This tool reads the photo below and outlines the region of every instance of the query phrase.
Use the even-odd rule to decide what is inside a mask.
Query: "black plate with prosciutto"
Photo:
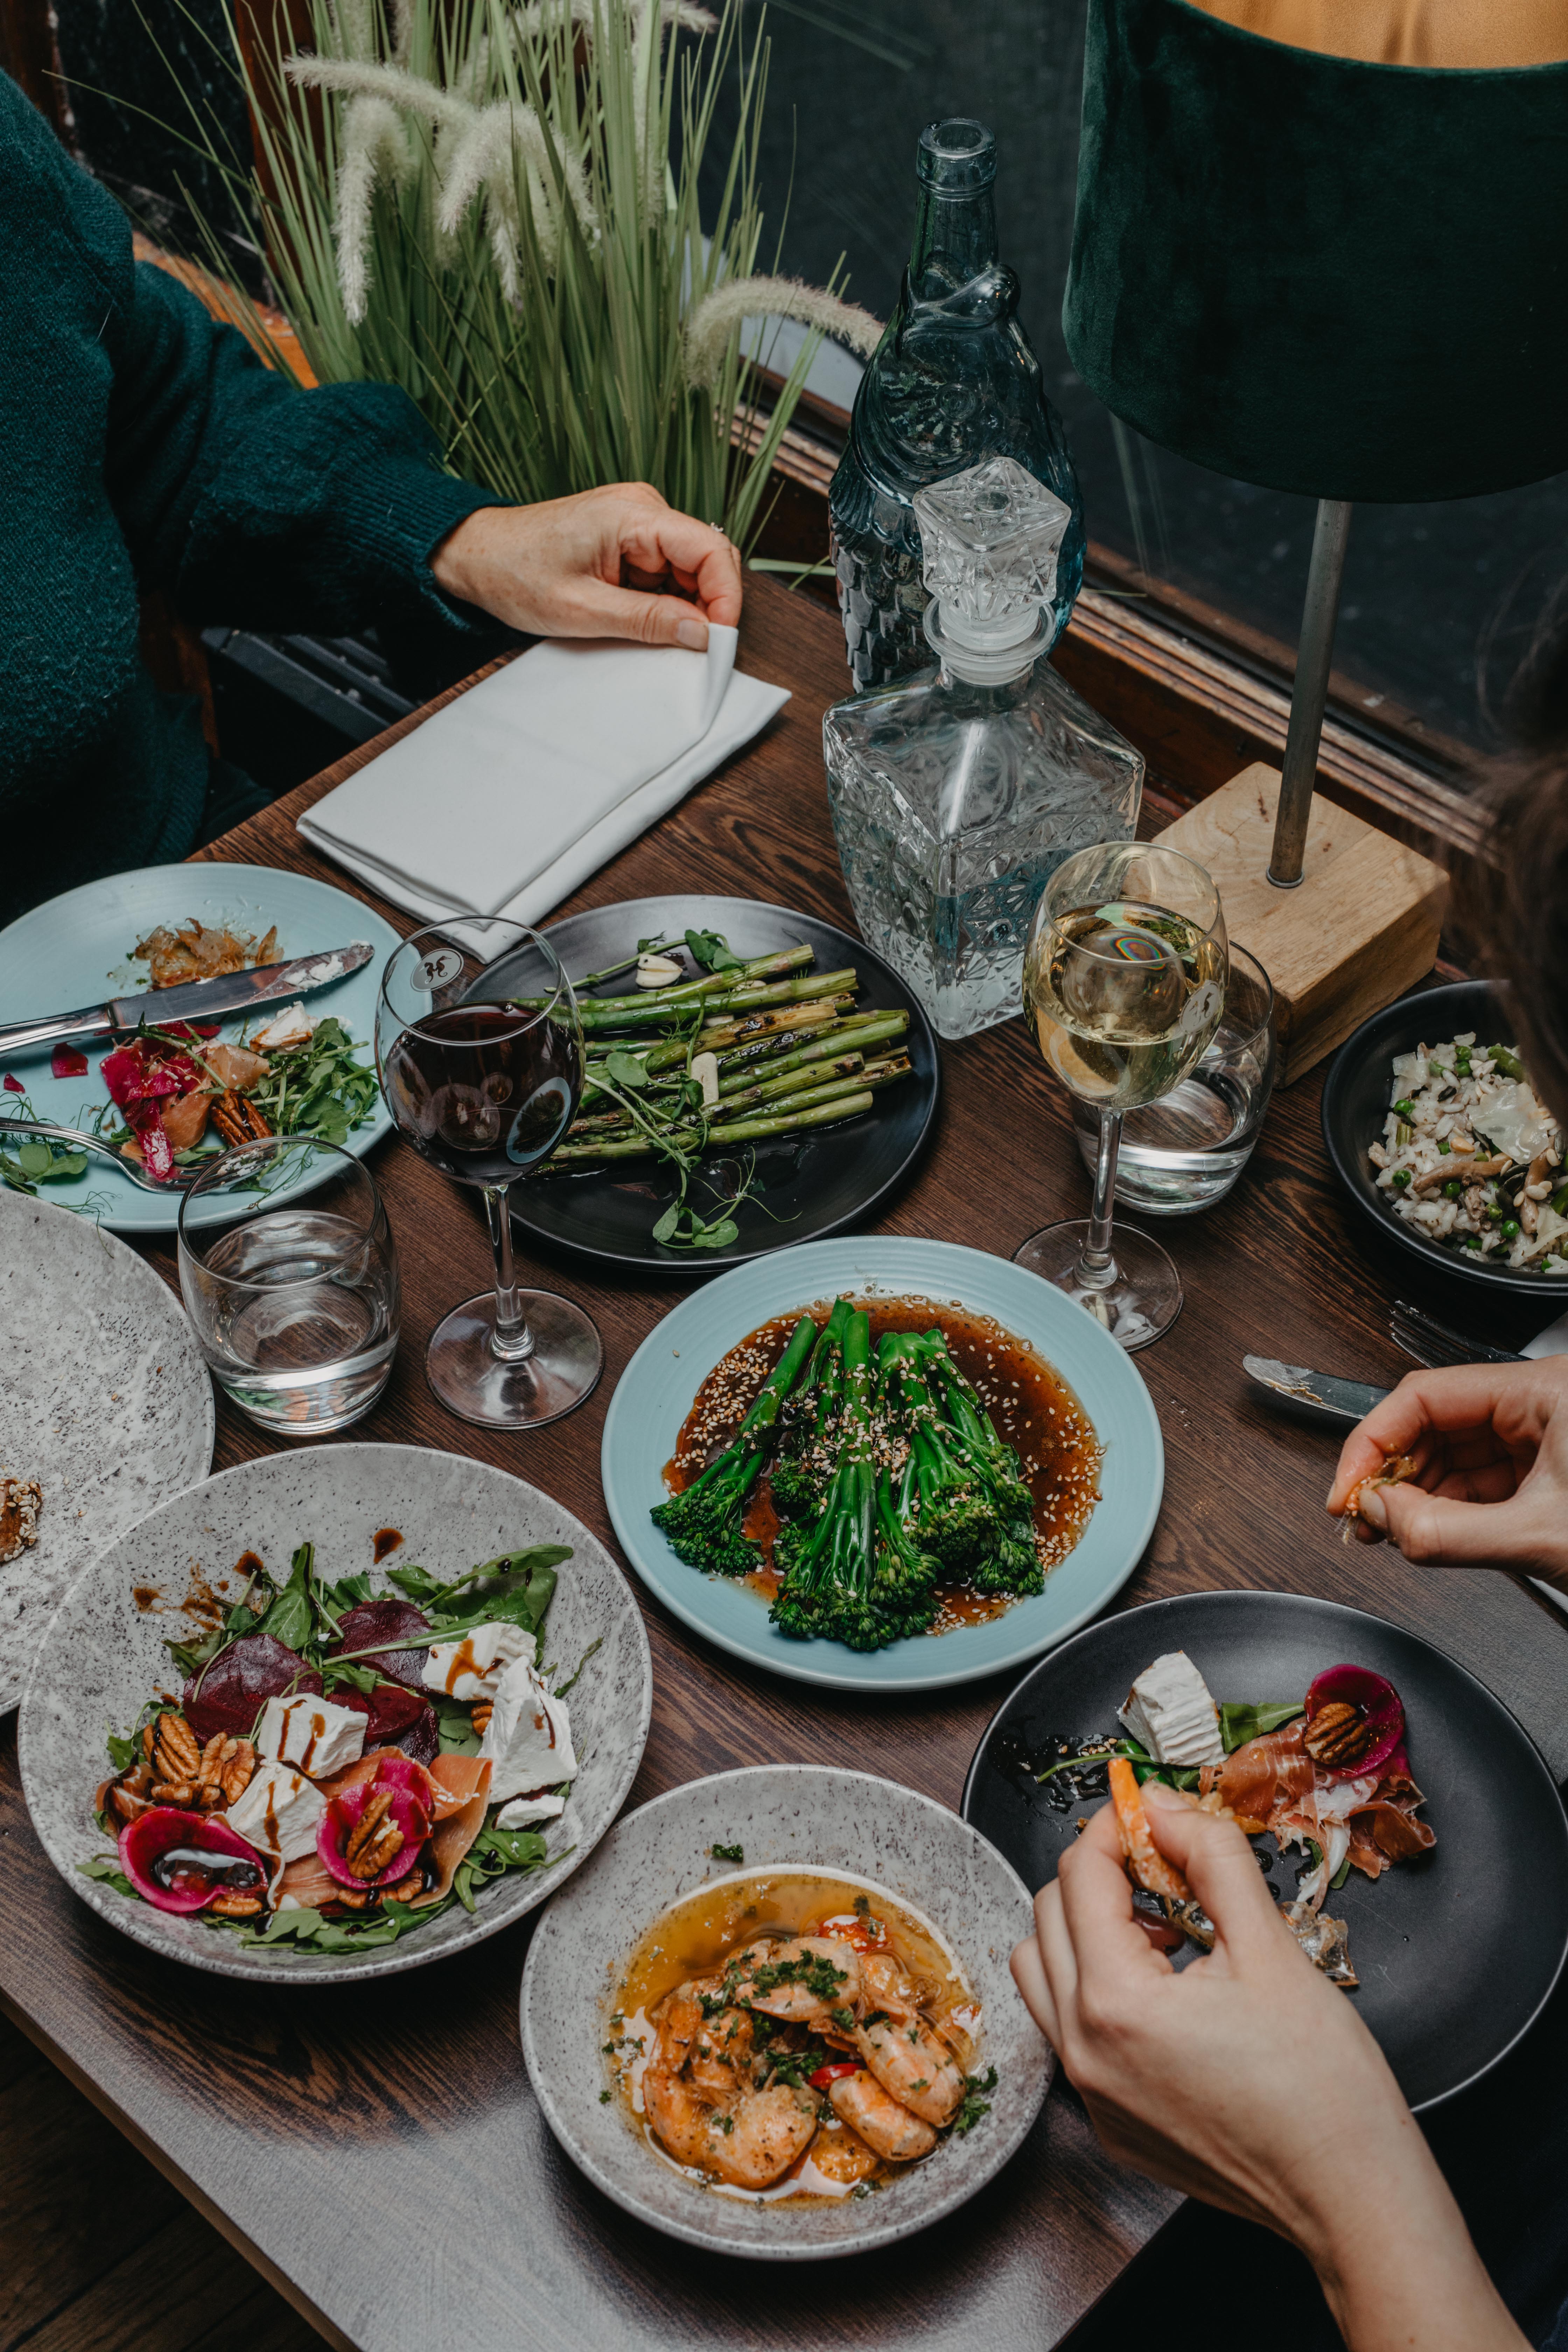
[[[1275,1593],[1229,1591],[1175,1597],[1101,1621],[1049,1654],[1013,1691],[986,1728],[972,1763],[962,1801],[963,1816],[997,1846],[1033,1890],[1047,1882],[1093,1798],[1055,1804],[1033,1778],[1060,1741],[1120,1734],[1117,1713],[1136,1676],[1164,1653],[1184,1649],[1217,1702],[1300,1699],[1324,1668],[1349,1662],[1387,1677],[1403,1701],[1410,1769],[1426,1800],[1421,1816],[1436,1833],[1434,1848],[1369,1880],[1354,1871],[1324,1907],[1345,1921],[1360,1989],[1347,1994],[1379,2041],[1412,2107],[1421,2109],[1449,2097],[1494,2065],[1527,2030],[1551,1994],[1568,1955],[1568,1815],[1541,1754],[1509,1710],[1465,1669],[1418,1637],[1371,1615],[1321,1600]],[[1294,1893],[1300,1855],[1274,1858],[1269,1881],[1287,1900]],[[1272,1836],[1257,1843],[1275,1856]]]

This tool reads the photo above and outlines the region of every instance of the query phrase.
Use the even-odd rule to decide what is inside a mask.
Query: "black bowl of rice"
[[[1330,1069],[1321,1098],[1322,1130],[1329,1157],[1353,1202],[1384,1234],[1422,1262],[1475,1286],[1538,1297],[1561,1289],[1568,1307],[1568,1166],[1562,1130],[1535,1097],[1513,1048],[1512,1029],[1486,982],[1460,982],[1403,998],[1364,1022],[1342,1046]]]

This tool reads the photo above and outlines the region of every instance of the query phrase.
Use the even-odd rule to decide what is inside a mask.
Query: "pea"
[[[1443,1187],[1444,1197],[1450,1201],[1458,1201],[1462,1195],[1464,1187],[1460,1180],[1451,1179],[1447,1181]]]
[[[1401,1097],[1391,1106],[1396,1117],[1405,1120],[1413,1120],[1415,1114],[1415,1105],[1409,1097]]]
[[[1447,1156],[1450,1154],[1451,1146],[1447,1139],[1436,1139],[1436,1148],[1440,1155]]]
[[[1518,1237],[1521,1229],[1518,1221],[1512,1218],[1505,1218],[1501,1223],[1500,1230],[1502,1238],[1510,1242]]]
[[[1392,1184],[1394,1188],[1403,1189],[1408,1187],[1412,1181],[1411,1171],[1407,1170],[1400,1170],[1395,1171],[1391,1180]]]

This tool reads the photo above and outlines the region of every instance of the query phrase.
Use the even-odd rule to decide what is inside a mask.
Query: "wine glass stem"
[[[1089,1286],[1105,1287],[1114,1281],[1117,1271],[1111,1245],[1115,1188],[1122,1116],[1119,1111],[1101,1110],[1093,1198],[1086,1244],[1079,1267],[1079,1279]]]
[[[491,1344],[495,1355],[507,1361],[522,1361],[532,1354],[535,1344],[524,1317],[515,1275],[507,1189],[499,1187],[484,1187],[483,1193],[496,1269],[496,1315]]]

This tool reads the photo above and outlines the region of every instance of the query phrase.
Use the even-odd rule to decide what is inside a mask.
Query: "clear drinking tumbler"
[[[337,1147],[307,1138],[276,1138],[242,1146],[216,1160],[186,1192],[179,1213],[178,1259],[184,1301],[210,1369],[227,1394],[260,1426],[295,1436],[321,1435],[356,1422],[376,1400],[388,1379],[399,1336],[399,1276],[395,1245],[377,1187],[361,1162]],[[222,1193],[234,1213],[218,1226],[195,1226],[193,1218]]]

